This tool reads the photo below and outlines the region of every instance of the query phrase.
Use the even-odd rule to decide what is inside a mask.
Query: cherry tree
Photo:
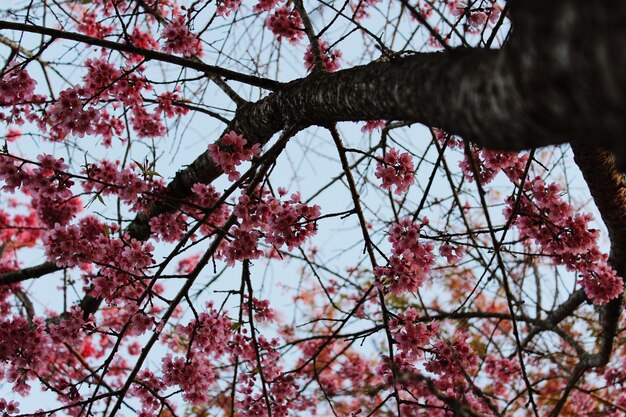
[[[626,252],[625,112],[626,108],[626,5],[623,1],[522,0],[286,0],[17,0],[0,6],[0,120],[4,134],[0,140],[0,414],[14,416],[387,416],[624,415],[626,411],[626,342],[622,315]]]

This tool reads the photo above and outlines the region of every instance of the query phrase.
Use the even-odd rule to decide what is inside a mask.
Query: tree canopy
[[[624,415],[626,411],[626,349],[622,311],[626,262],[626,121],[626,5],[623,1],[373,0],[18,0],[0,7],[0,131],[0,357],[0,414],[24,416],[393,416]]]

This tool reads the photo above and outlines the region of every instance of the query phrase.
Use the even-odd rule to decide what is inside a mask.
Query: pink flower
[[[378,161],[375,176],[382,180],[381,188],[390,190],[395,186],[395,194],[401,194],[407,191],[410,186],[415,182],[414,167],[412,158],[407,152],[400,154],[398,150],[394,148],[390,148],[384,156],[383,159]]]
[[[457,18],[461,16],[466,12],[467,6],[464,1],[460,0],[450,0],[452,1],[448,1],[447,5],[451,14],[455,17],[457,17]]]
[[[602,305],[620,296],[624,291],[624,283],[622,278],[617,275],[616,271],[604,263],[594,265],[589,271],[583,271],[580,283],[589,299],[596,305]]]
[[[369,120],[371,121],[366,121],[364,125],[360,128],[363,133],[369,132],[367,133],[371,133],[376,129],[383,129],[386,124],[387,123],[383,120]]]
[[[219,201],[221,196],[212,185],[197,183],[192,186],[192,191],[193,195],[188,209],[191,216],[198,220],[205,221],[201,228],[201,232],[206,235],[211,235],[220,227],[226,222],[230,212],[228,205],[222,204],[216,205]],[[207,210],[211,213],[207,218]],[[195,204],[192,207],[191,203]]]
[[[521,155],[515,152],[501,152],[482,149],[479,151],[472,151],[472,157],[476,165],[476,170],[482,184],[486,184],[492,181],[498,173],[503,172],[512,180],[517,180],[523,175],[524,169],[528,159],[528,155]],[[464,160],[459,164],[465,176],[470,182],[474,181],[474,173],[469,156],[467,154]]]
[[[178,274],[190,274],[197,265],[200,258],[200,254],[196,254],[184,258],[179,261],[178,265],[176,270]]]
[[[276,312],[270,306],[269,300],[261,300],[253,297],[252,302],[252,307],[256,320],[260,322],[266,321],[269,322],[273,322],[276,316]]]
[[[133,116],[131,119],[132,126],[139,137],[159,137],[165,135],[166,129],[158,112],[150,113],[142,107],[133,107]]]
[[[259,0],[259,2],[253,7],[253,11],[256,13],[264,11],[269,11],[273,9],[280,1],[281,0]]]
[[[339,60],[342,56],[342,52],[337,49],[332,50],[332,53],[329,49],[329,46],[327,42],[319,38],[318,42],[320,47],[322,58],[323,64],[328,72],[333,72],[340,68]],[[304,58],[305,64],[307,71],[313,70],[315,62],[314,57],[312,50],[312,45],[308,45]]]
[[[233,266],[236,261],[251,260],[260,258],[263,254],[263,251],[258,248],[258,242],[262,235],[259,230],[249,230],[235,225],[229,232],[233,239],[229,242],[224,242],[222,252],[224,258],[229,266]]]
[[[463,256],[464,252],[464,248],[461,246],[453,246],[448,243],[442,244],[439,249],[440,255],[446,258],[447,262],[451,265],[456,264]]]
[[[245,148],[247,141],[242,135],[238,135],[235,131],[230,131],[223,136],[217,143],[209,145],[208,151],[213,161],[222,171],[228,175],[229,181],[235,181],[239,179],[240,175],[236,168],[243,161],[249,161],[260,154],[260,146],[256,144],[249,148]]]
[[[386,267],[376,267],[374,273],[381,285],[388,285],[391,292],[398,295],[417,290],[426,280],[434,264],[433,247],[431,243],[421,243],[418,238],[421,225],[414,223],[410,218],[405,217],[398,223],[393,223],[389,230],[389,240],[392,244],[392,254]]]
[[[581,276],[580,283],[589,299],[595,304],[600,305],[606,303],[620,295],[624,288],[623,281],[607,263],[607,255],[601,253],[598,247],[599,230],[589,228],[589,222],[594,219],[589,213],[576,213],[574,208],[561,198],[561,187],[554,183],[546,184],[544,180],[538,177],[525,183],[525,192],[518,204],[518,210],[515,217],[515,224],[522,235],[533,239],[536,244],[540,246],[544,254],[551,255],[554,263],[564,265],[570,270],[578,272]],[[507,200],[508,206],[504,212],[505,216],[511,216],[515,203],[512,197]]]
[[[198,37],[191,33],[185,22],[185,17],[181,15],[173,18],[171,22],[167,24],[162,33],[162,37],[166,40],[163,49],[166,52],[180,53],[185,57],[198,56],[202,56],[202,45]]]
[[[434,345],[432,351],[434,355],[430,360],[425,363],[425,369],[429,372],[443,376],[439,383],[446,387],[453,387],[455,377],[464,378],[464,372],[467,372],[477,366],[478,362],[478,358],[466,340],[470,335],[463,333],[457,333],[453,339],[449,341],[438,340]]]
[[[97,14],[92,12],[84,12],[79,22],[78,26],[78,30],[82,33],[86,35],[99,38],[103,38],[113,32],[114,27],[105,25],[97,19]]]
[[[393,319],[390,324],[398,350],[401,351],[406,358],[414,361],[423,356],[423,346],[426,346],[433,337],[435,337],[439,330],[439,326],[435,323],[426,324],[418,321],[419,315],[415,309],[409,308],[403,313],[398,314],[397,319]]]
[[[28,102],[33,98],[35,89],[37,82],[31,78],[28,72],[20,66],[14,63],[13,62],[2,76],[0,83],[0,106],[24,104]]]
[[[152,36],[149,32],[144,32],[138,28],[134,28],[133,32],[129,37],[129,43],[137,47],[148,49],[156,50],[158,47],[158,43]],[[144,57],[140,55],[130,54],[129,56],[129,60],[131,63],[135,63],[143,61]]]
[[[237,11],[241,4],[241,0],[217,0],[217,7],[216,14],[219,16],[229,16],[231,12]]]
[[[180,101],[181,98],[177,92],[170,92],[168,91],[158,96],[157,101],[158,101],[157,110],[162,112],[169,118],[182,115],[186,115],[189,111],[189,109],[179,105],[174,104],[175,101]]]
[[[10,126],[7,132],[6,137],[7,141],[10,142],[14,142],[19,139],[21,138],[22,134],[21,129],[15,126]]]
[[[181,239],[185,234],[187,227],[186,216],[180,213],[164,213],[152,218],[150,221],[150,228],[156,240],[160,239],[166,242],[175,242]]]
[[[239,196],[238,203],[233,210],[233,214],[238,218],[239,224],[232,227],[229,232],[229,241],[223,243],[222,256],[228,264],[233,264],[237,261],[248,259],[256,259],[263,255],[262,251],[258,249],[258,241],[264,236],[266,243],[278,249],[286,245],[289,251],[300,246],[317,232],[316,220],[320,215],[320,206],[309,206],[301,202],[298,193],[292,194],[290,200],[284,201],[269,195],[267,190],[257,190],[254,194]]]
[[[295,44],[299,42],[305,35],[302,29],[302,22],[298,13],[295,9],[291,9],[285,6],[275,9],[275,13],[269,16],[266,23],[268,28],[276,35],[278,40],[281,41],[284,36],[290,43]]]

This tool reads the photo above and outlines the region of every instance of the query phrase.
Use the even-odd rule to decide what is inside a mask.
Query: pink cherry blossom
[[[281,0],[259,0],[257,4],[253,7],[253,11],[257,13],[260,12],[265,11],[269,11],[276,7],[277,5]]]
[[[323,64],[325,68],[328,72],[333,72],[339,69],[340,65],[339,61],[342,56],[342,52],[336,48],[331,51],[327,42],[322,39],[318,40],[322,57]],[[314,67],[314,56],[312,48],[312,45],[309,45],[306,51],[304,56],[305,66],[308,71],[312,71]]]
[[[242,0],[217,0],[217,7],[216,14],[220,16],[229,16],[231,12],[236,12],[239,8]]]
[[[526,182],[525,187],[533,201],[524,193],[518,207],[518,213],[515,219],[515,223],[522,234],[531,238],[547,253],[552,255],[553,262],[564,265],[571,270],[578,271],[581,277],[580,282],[588,297],[596,304],[603,304],[613,299],[623,292],[624,284],[613,269],[607,265],[607,256],[601,253],[597,245],[599,230],[589,228],[588,223],[594,219],[589,213],[576,213],[573,207],[561,198],[561,188],[555,183],[547,184],[540,177]],[[514,203],[513,198],[508,198],[508,206],[504,212],[506,216],[511,216]]]
[[[464,252],[464,248],[461,246],[454,246],[448,243],[444,243],[446,244],[441,245],[439,249],[440,255],[446,258],[447,262],[451,265],[456,264],[463,256]]]
[[[371,133],[376,129],[383,129],[386,124],[387,123],[383,120],[369,120],[371,121],[366,121],[364,125],[361,127],[361,131],[365,133]]]
[[[223,172],[227,174],[230,181],[235,181],[239,179],[240,175],[236,168],[243,161],[249,161],[260,154],[260,147],[257,143],[251,147],[245,148],[248,142],[243,136],[233,131],[224,134],[217,143],[209,145],[208,151],[213,161]]]
[[[390,148],[377,164],[375,176],[382,180],[381,188],[389,190],[395,187],[395,194],[401,194],[406,192],[411,185],[415,182],[415,176],[414,171],[415,167],[411,156],[407,152],[401,153],[395,148]]]
[[[301,19],[297,11],[285,6],[283,6],[276,9],[268,18],[266,22],[268,28],[276,35],[278,40],[281,41],[283,37],[293,44],[297,44],[305,36]]]
[[[171,22],[166,25],[162,33],[162,37],[165,41],[163,48],[165,52],[179,53],[185,57],[198,56],[202,56],[202,45],[197,36],[191,33],[186,23],[186,20],[184,16],[180,15],[173,18]]]
[[[390,291],[396,294],[400,294],[417,290],[426,280],[434,263],[433,246],[430,242],[422,243],[419,239],[419,233],[422,225],[416,223],[406,216],[397,223],[393,223],[389,230],[389,240],[392,244],[392,255],[389,259],[387,267],[376,267],[374,272],[381,285],[389,286]]]

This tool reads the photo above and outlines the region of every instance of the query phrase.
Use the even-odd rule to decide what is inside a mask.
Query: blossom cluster
[[[248,365],[249,370],[241,374],[238,381],[238,392],[243,396],[236,401],[236,405],[242,416],[249,417],[263,417],[268,416],[287,417],[291,410],[297,410],[300,405],[298,400],[299,394],[299,387],[294,376],[284,372],[280,359],[279,342],[276,338],[268,340],[265,336],[259,336],[256,342],[250,337],[239,333],[233,339],[232,354],[238,357],[240,361],[245,361]],[[268,410],[265,401],[264,390],[272,408]],[[259,378],[263,378],[265,389],[259,389]]]
[[[320,38],[318,41],[324,67],[328,72],[334,72],[340,68],[339,60],[342,56],[342,52],[336,48],[331,51],[330,47],[326,41]],[[305,66],[308,71],[312,71],[314,68],[315,62],[312,45],[309,45],[304,56]]]
[[[302,29],[303,24],[300,16],[297,11],[286,6],[283,6],[276,9],[268,18],[266,22],[267,26],[276,36],[279,41],[283,38],[287,39],[290,43],[295,44],[299,42],[305,35]]]
[[[86,165],[82,173],[89,178],[81,183],[85,192],[103,196],[114,195],[118,196],[123,202],[135,205],[135,209],[141,208],[140,196],[150,189],[150,183],[133,171],[134,164],[130,167],[120,168],[120,161],[112,162],[107,160],[103,160],[99,162]]]
[[[182,100],[178,93],[179,89],[177,90],[173,92],[169,91],[165,92],[158,96],[157,101],[158,103],[157,108],[157,112],[163,112],[168,118],[172,118],[178,116],[186,115],[189,111],[189,109],[181,106],[174,105],[174,102]]]
[[[509,387],[510,382],[520,373],[520,368],[515,358],[510,358],[502,357],[495,355],[488,355],[485,361],[485,371],[492,378],[494,391],[498,394],[503,394]]]
[[[489,184],[500,172],[504,172],[510,180],[518,180],[523,174],[525,166],[528,160],[528,156],[519,154],[514,152],[507,152],[495,151],[484,149],[477,150],[471,149],[472,157],[466,154],[464,160],[459,163],[466,179],[470,182],[474,181],[475,174],[471,161],[473,160],[475,164],[475,168],[481,184]]]
[[[477,366],[478,362],[478,358],[476,354],[467,342],[469,334],[458,332],[451,341],[437,340],[432,349],[433,357],[425,363],[425,367],[426,371],[439,375],[442,377],[438,380],[440,387],[450,388],[454,386],[457,379],[464,382],[465,378],[464,375]]]
[[[145,413],[153,413],[161,404],[165,395],[160,395],[168,388],[179,388],[185,401],[195,406],[207,404],[211,400],[210,394],[218,385],[223,376],[224,364],[237,364],[239,368],[234,401],[239,414],[243,416],[288,416],[291,410],[302,410],[315,404],[300,398],[296,376],[285,372],[281,363],[281,353],[278,349],[279,339],[268,339],[261,334],[254,338],[248,335],[248,328],[242,328],[241,323],[233,323],[228,317],[226,311],[217,311],[209,301],[206,309],[185,325],[176,325],[167,343],[173,352],[180,352],[180,356],[168,352],[162,359],[161,368],[161,377],[148,370],[142,370],[138,375],[138,383],[132,385],[132,392],[139,397]],[[244,304],[253,306],[254,321],[271,320],[273,313],[268,301],[254,298],[251,303],[249,299],[244,299]]]
[[[407,310],[397,315],[397,317],[391,320],[389,326],[398,350],[408,360],[415,361],[419,358],[423,357],[425,347],[429,345],[431,340],[439,333],[439,326],[435,323],[423,323],[419,321],[420,316],[414,308],[408,308]]]
[[[574,208],[561,197],[561,187],[555,183],[546,184],[544,180],[538,177],[525,183],[521,201],[517,202],[517,212],[513,211],[516,204],[514,198],[510,197],[504,213],[507,218],[514,216],[515,224],[522,235],[532,238],[535,243],[540,246],[544,254],[550,255],[555,263],[565,265],[569,270],[576,271],[581,275],[580,283],[591,301],[595,304],[604,304],[622,294],[624,287],[623,281],[607,263],[607,256],[601,252],[597,243],[601,231],[588,227],[593,218],[592,214],[576,212]]]
[[[55,158],[50,155],[42,154],[37,156],[37,162],[34,169],[28,169],[26,163],[20,162],[9,156],[0,155],[0,181],[4,181],[5,184],[2,189],[13,193],[17,188],[31,195],[31,205],[40,220],[48,226],[52,226],[56,223],[67,224],[83,208],[80,198],[74,196],[70,188],[74,183],[65,172],[67,166],[62,158]]]
[[[9,363],[8,369],[2,373],[9,382],[13,382],[13,390],[26,395],[31,388],[27,381],[38,373],[44,373],[48,365],[48,347],[52,341],[45,329],[46,324],[42,318],[36,318],[31,322],[26,317],[14,316],[0,320],[0,361]]]
[[[61,140],[70,134],[80,137],[94,134],[96,130],[96,125],[100,123],[100,114],[93,105],[84,109],[82,96],[85,96],[85,90],[78,88],[72,88],[62,91],[59,95],[58,100],[47,108],[47,114],[54,140]]]
[[[21,247],[30,247],[34,246],[41,236],[42,232],[39,219],[35,210],[26,204],[20,204],[16,201],[12,201],[9,207],[14,208],[26,209],[26,213],[22,213],[11,210],[6,210],[0,209],[0,241],[5,245],[5,249],[18,249]],[[8,261],[15,252],[6,250],[0,260]],[[3,262],[0,262],[0,273],[9,272],[2,267]]]
[[[445,243],[439,247],[439,251],[441,256],[445,257],[449,265],[453,265],[457,263],[463,256],[465,251],[463,246],[454,246],[449,243]]]
[[[228,175],[229,181],[235,181],[239,179],[240,175],[236,168],[243,161],[250,161],[254,157],[259,156],[260,152],[260,147],[257,143],[251,147],[245,148],[248,142],[242,135],[238,134],[234,131],[230,131],[222,136],[220,140],[216,143],[209,145],[208,152],[213,161],[222,171]]]
[[[259,0],[259,2],[253,7],[253,11],[257,13],[264,11],[269,11],[276,7],[280,0]]]
[[[242,0],[217,0],[217,7],[216,14],[220,16],[229,16],[231,12],[236,12],[239,8]]]
[[[366,133],[371,133],[376,129],[381,129],[385,127],[386,123],[384,120],[370,120],[365,122],[365,123],[361,128],[361,132]]]
[[[384,382],[377,374],[371,372],[373,362],[362,356],[355,350],[351,349],[345,341],[317,338],[298,344],[301,355],[297,363],[297,368],[302,370],[299,375],[303,378],[315,378],[325,392],[329,395],[334,396],[351,389],[359,390],[369,386],[378,386]],[[311,357],[316,357],[315,361],[309,361]],[[316,406],[313,401],[312,407]]]
[[[202,56],[202,45],[199,38],[190,31],[186,21],[185,16],[180,15],[173,18],[165,27],[162,33],[162,36],[165,42],[163,48],[164,52],[179,53],[185,57]]]
[[[393,337],[396,350],[392,359],[391,355],[383,355],[375,371],[388,387],[402,388],[402,392],[407,392],[409,398],[419,399],[434,406],[441,404],[441,399],[437,397],[424,381],[428,378],[437,390],[470,406],[483,415],[492,415],[484,401],[474,395],[474,388],[467,383],[466,376],[470,374],[477,368],[478,357],[466,340],[469,335],[457,332],[451,340],[440,339],[440,329],[438,324],[434,322],[429,323],[422,319],[414,308],[410,308],[389,321],[389,329]],[[407,405],[403,410],[403,415],[421,415],[420,409]],[[420,362],[424,364],[424,369],[435,375],[435,379],[427,376],[419,366]],[[427,352],[429,357],[424,357]]]
[[[45,100],[44,96],[35,94],[35,90],[37,83],[23,67],[15,62],[12,62],[7,65],[3,73],[0,74],[0,108],[5,107],[10,107],[10,111],[7,114],[0,112],[0,121],[15,123],[20,125],[25,122],[24,116],[28,122],[35,120],[34,114],[32,113],[33,105],[41,103]]]
[[[91,11],[83,11],[81,18],[77,25],[78,31],[88,36],[94,37],[102,39],[111,34],[114,30],[114,26],[107,25],[98,19],[98,14]]]
[[[402,381],[402,386],[406,389],[419,389],[418,379],[414,377],[422,374],[418,367],[418,360],[423,359],[426,349],[438,332],[439,328],[436,323],[425,324],[418,321],[420,317],[415,309],[410,308],[389,322],[389,329],[393,337],[395,346],[397,350],[393,358],[393,364],[390,356],[384,355],[375,371],[387,385],[393,386],[394,382]]]
[[[187,358],[179,356],[175,357],[171,354],[167,354],[162,360],[163,385],[166,387],[171,386],[179,386],[183,391],[183,399],[195,405],[206,403],[209,398],[211,385],[216,384],[218,375],[216,368],[216,363],[231,350],[229,346],[233,334],[231,329],[232,323],[227,317],[225,313],[220,313],[209,303],[206,311],[199,314],[197,319],[193,320],[185,326],[179,324],[175,330],[178,335],[183,337],[188,341]]]
[[[421,227],[428,223],[426,218],[421,224],[412,221],[408,216],[390,226],[388,239],[392,244],[392,254],[388,261],[388,265],[383,267],[379,266],[375,268],[374,273],[381,285],[389,286],[391,292],[398,295],[416,290],[426,281],[434,263],[433,244],[429,242],[424,243],[419,241],[419,234]]]
[[[12,400],[8,402],[4,399],[0,399],[0,413],[6,413],[7,415],[18,414],[20,411],[19,407],[20,403]]]
[[[406,152],[400,153],[396,148],[391,148],[386,152],[382,158],[378,161],[375,174],[377,178],[381,179],[382,183],[381,188],[391,190],[395,187],[395,193],[400,194],[405,193],[408,189],[415,181],[414,165],[412,157]]]
[[[138,28],[135,28],[128,38],[128,42],[132,45],[140,48],[152,50],[157,50],[159,45],[158,43],[150,33],[142,30]],[[134,54],[129,54],[128,62],[133,64],[141,62],[145,59],[143,56]]]
[[[196,183],[192,187],[192,195],[188,200],[190,205],[184,209],[189,215],[197,220],[202,222],[200,232],[207,236],[211,235],[221,228],[226,222],[230,214],[229,206],[225,204],[219,204],[221,197],[213,185],[209,184]]]
[[[450,14],[456,18],[460,18],[465,17],[466,19],[464,26],[468,33],[473,34],[479,34],[488,26],[494,25],[498,20],[500,16],[500,10],[495,1],[491,1],[492,5],[485,8],[471,8],[467,1],[463,0],[454,0],[446,2]]]
[[[103,57],[85,60],[87,72],[83,78],[83,84],[66,89],[59,94],[59,98],[47,107],[45,113],[46,117],[42,121],[42,129],[49,127],[52,140],[61,141],[71,134],[82,138],[86,135],[98,135],[102,137],[104,146],[110,146],[112,138],[121,135],[125,126],[121,119],[113,116],[104,108],[98,108],[96,103],[114,101],[113,109],[123,104],[130,109],[130,124],[139,137],[155,137],[164,135],[166,129],[159,114],[164,113],[168,118],[186,114],[187,110],[172,103],[180,98],[176,92],[165,92],[158,97],[156,113],[148,111],[144,105],[143,92],[152,89],[144,77],[128,69],[119,69]],[[149,39],[140,40],[146,46],[150,46]]]
[[[236,261],[259,258],[264,254],[258,247],[259,240],[263,237],[268,244],[278,249],[286,245],[290,251],[300,246],[317,231],[317,225],[315,221],[320,215],[320,206],[309,206],[301,202],[300,195],[296,193],[291,195],[290,199],[283,201],[269,194],[268,190],[259,190],[251,195],[244,194],[239,199],[232,213],[237,217],[238,223],[229,230],[230,240],[222,243],[221,255],[231,266]],[[286,190],[280,188],[279,193],[284,196]]]
[[[125,240],[110,238],[108,230],[115,230],[115,225],[106,226],[93,216],[87,216],[80,220],[78,224],[61,225],[57,223],[53,228],[44,233],[43,240],[46,257],[60,267],[72,267],[90,263],[101,265],[99,273],[92,281],[93,286],[92,295],[102,297],[110,302],[136,299],[146,289],[139,278],[155,261],[152,256],[155,247],[150,243],[144,243],[134,239]]]
[[[266,25],[276,37],[279,42],[284,38],[288,40],[291,44],[298,44],[305,36],[302,20],[297,10],[289,6],[290,5],[277,7],[281,0],[260,0],[253,8],[254,12],[273,12],[266,18]],[[322,39],[318,39],[319,46],[323,65],[327,72],[334,72],[340,68],[340,59],[342,56],[342,52],[336,48],[331,49],[328,43]],[[305,51],[304,60],[305,67],[308,72],[314,70],[315,59],[312,46],[310,43]],[[381,0],[371,0],[372,3]]]
[[[34,79],[30,77],[29,73],[19,65],[11,63],[2,75],[0,82],[0,106],[13,106],[32,102],[35,97],[35,88],[37,83]]]

